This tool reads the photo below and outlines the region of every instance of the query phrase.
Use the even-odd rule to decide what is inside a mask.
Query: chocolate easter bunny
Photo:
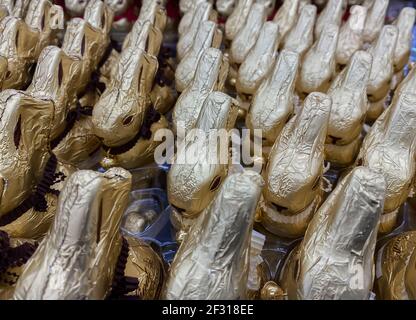
[[[361,143],[361,134],[367,111],[367,85],[372,65],[372,55],[364,51],[356,51],[352,57],[349,63],[333,82],[327,94],[332,98],[332,105],[328,129],[328,134],[325,147],[326,159],[332,163],[343,166],[348,165],[353,163],[358,153]]]
[[[252,47],[254,46],[260,33],[260,31],[266,19],[266,8],[262,4],[254,3],[251,7],[248,15],[244,25],[235,36],[231,44],[230,53],[230,62],[237,64],[241,64],[247,56]]]
[[[316,91],[325,92],[329,87],[335,72],[336,57],[335,56],[337,46],[339,30],[338,26],[331,24],[326,26],[320,35],[320,37],[306,54],[300,70],[297,85],[297,91],[301,94],[307,94]]]
[[[227,177],[215,198],[199,217],[188,233],[178,251],[172,264],[170,274],[165,287],[163,297],[167,299],[237,299],[246,297],[250,239],[255,209],[260,196],[263,183],[261,176],[252,171],[233,174]]]
[[[326,30],[328,25],[334,25],[338,27],[341,27],[342,18],[344,11],[344,0],[328,0],[328,1],[325,7],[319,15],[316,22],[315,29],[315,41],[321,37],[322,32]]]
[[[252,6],[255,0],[239,0],[230,16],[227,19],[225,26],[225,33],[226,39],[232,41],[239,32],[243,27],[245,23],[250,12]]]
[[[258,129],[262,130],[263,143],[268,146],[272,146],[286,123],[290,118],[294,110],[294,98],[295,84],[299,63],[299,54],[286,50],[282,50],[279,56],[273,70],[262,83],[253,97],[250,109],[246,118],[246,125],[251,130]]]
[[[301,244],[291,252],[280,279],[282,286],[290,299],[323,300],[369,300],[374,278],[374,256],[379,220],[382,210],[386,184],[381,174],[368,168],[356,168],[340,182],[315,214],[310,223]]]
[[[8,71],[3,82],[2,89],[13,88],[18,89],[27,85],[30,79],[30,69],[33,64],[38,58],[42,50],[55,39],[57,31],[63,29],[63,12],[61,7],[54,5],[49,0],[35,0],[30,2],[24,22],[20,19],[10,16],[6,17],[0,21],[0,28],[1,32],[0,41],[0,55],[8,60]]]
[[[204,53],[200,59],[193,80],[185,90],[180,95],[174,107],[172,117],[173,127],[176,132],[180,129],[184,129],[187,131],[194,127],[201,111],[204,102],[209,93],[216,90],[220,91],[223,89],[226,77],[228,73],[228,62],[224,57],[222,53],[219,49],[209,48]]]
[[[266,229],[275,234],[287,237],[297,237],[303,235],[310,220],[321,201],[322,191],[321,187],[324,170],[324,146],[331,106],[331,100],[327,95],[319,93],[312,93],[306,98],[303,108],[293,119],[288,122],[275,142],[269,156],[269,160],[265,172],[265,179],[266,183],[263,193],[264,201],[261,206],[262,212],[262,224]]]
[[[185,55],[178,65],[175,72],[175,86],[177,91],[181,92],[186,89],[193,79],[195,74],[198,63],[205,51],[207,49],[211,47],[218,48],[221,46],[222,34],[215,23],[211,21],[203,21],[199,26],[198,32],[197,32],[192,46]]]
[[[188,137],[183,149],[178,150],[174,161],[168,174],[167,183],[168,198],[173,208],[173,220],[176,221],[175,225],[177,229],[185,232],[198,215],[204,210],[213,198],[227,175],[229,162],[228,153],[225,156],[219,152],[213,153],[211,149],[213,146],[210,134],[210,130],[231,130],[234,126],[237,117],[238,107],[237,101],[222,92],[211,92],[205,100],[195,126],[200,131],[202,136],[196,134]],[[229,143],[224,143],[227,147]],[[192,156],[194,151],[196,156]],[[225,139],[229,140],[228,135]]]
[[[384,207],[384,211],[381,220],[380,232],[384,233],[392,230],[396,223],[399,208],[406,200],[412,188],[415,170],[415,149],[416,145],[415,134],[416,113],[413,107],[416,101],[416,97],[413,90],[408,91],[404,89],[396,93],[389,108],[385,110],[373,125],[364,140],[355,164],[358,166],[366,166],[378,170],[383,173],[387,183],[386,197]]]
[[[363,35],[364,27],[367,15],[367,9],[362,6],[354,6],[350,8],[350,15],[347,22],[343,24],[340,30],[336,54],[336,59],[338,64],[344,65],[348,63],[354,53],[358,50],[362,48],[363,44]]]
[[[384,25],[386,15],[389,3],[389,0],[378,0],[371,3],[373,4],[369,4],[367,18],[365,24],[363,36],[364,42],[371,43],[376,40],[380,33]]]
[[[273,66],[277,55],[277,51],[279,44],[279,29],[278,24],[271,22],[266,22],[261,29],[257,41],[247,55],[244,61],[239,68],[237,77],[236,88],[239,93],[248,94],[254,94],[264,79],[269,73]]]
[[[316,22],[317,11],[316,7],[312,5],[305,5],[300,12],[298,20],[296,24],[288,33],[285,39],[283,40],[284,42],[283,48],[297,53],[302,57],[313,44],[314,30],[315,20]]]

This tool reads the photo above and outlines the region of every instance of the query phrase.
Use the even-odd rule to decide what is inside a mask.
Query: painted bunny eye
[[[84,56],[85,48],[85,41],[86,41],[85,39],[85,35],[84,35],[82,40],[81,47],[81,56]]]
[[[133,120],[133,116],[131,115],[127,116],[123,119],[123,125],[127,126],[127,125],[131,124]]]
[[[19,117],[19,118],[14,131],[14,143],[17,150],[19,147],[21,136],[21,117]]]
[[[215,177],[211,183],[210,187],[210,191],[214,191],[217,190],[221,183],[221,179],[222,180],[220,176],[216,176],[218,177]]]
[[[62,85],[63,75],[63,69],[62,62],[59,63],[58,74],[58,83],[60,87]]]

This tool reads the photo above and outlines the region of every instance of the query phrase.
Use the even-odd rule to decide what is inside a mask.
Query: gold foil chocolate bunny
[[[317,10],[314,5],[305,5],[300,12],[299,18],[296,24],[288,33],[284,40],[284,44],[283,48],[297,53],[302,57],[313,44],[314,30],[315,20],[316,22]]]
[[[67,55],[74,56],[78,58],[81,62],[82,68],[77,84],[78,88],[78,93],[84,91],[86,86],[89,82],[92,74],[97,68],[110,42],[109,34],[113,18],[112,13],[101,0],[95,0],[89,2],[85,10],[84,19],[74,18],[68,23],[63,41],[62,48]]]
[[[110,147],[124,144],[133,139],[139,130],[144,120],[146,110],[148,109],[150,102],[149,96],[158,65],[157,59],[153,56],[148,54],[141,49],[139,45],[132,45],[123,50],[110,83],[93,109],[93,118],[94,130],[97,135],[102,138],[104,143]]]
[[[226,39],[232,41],[239,32],[243,27],[245,23],[250,12],[252,6],[255,0],[239,0],[232,13],[227,19],[225,26],[225,33]]]
[[[49,0],[32,0],[29,5],[26,16],[24,21],[20,19],[10,16],[3,18],[0,22],[0,55],[8,60],[8,70],[2,86],[3,89],[12,88],[18,89],[26,85],[30,79],[30,68],[37,59],[44,48],[55,39],[56,33],[59,29],[63,29],[63,12],[61,7],[54,5]]]
[[[367,88],[367,93],[369,102],[367,118],[371,121],[376,119],[382,112],[384,108],[384,103],[389,93],[394,72],[394,53],[399,30],[394,26],[388,25],[383,28],[377,41],[368,51],[373,55],[373,62],[370,77]]]
[[[326,155],[326,159],[332,163],[343,166],[353,163],[360,147],[361,141],[361,133],[365,119],[367,110],[367,92],[366,90],[372,65],[372,55],[364,51],[355,52],[346,68],[342,71],[334,81],[329,89],[328,94],[332,100],[332,105],[328,129],[328,134],[325,147]]]
[[[415,283],[416,267],[416,231],[409,231],[394,237],[384,244],[378,252],[376,266],[377,273],[375,286],[377,299],[382,300],[416,300],[416,287]]]
[[[184,231],[188,228],[190,223],[204,210],[215,195],[222,182],[227,174],[229,160],[228,153],[224,155],[214,144],[217,140],[212,141],[211,130],[231,130],[234,126],[237,117],[238,107],[235,100],[223,93],[219,92],[211,92],[205,100],[195,126],[201,133],[190,136],[189,132],[183,149],[178,150],[175,158],[175,162],[171,167],[168,174],[167,183],[168,198],[173,207],[173,220],[177,221],[176,228]],[[229,140],[228,131],[218,133],[224,135],[223,139]],[[221,146],[228,146],[230,142],[226,142]],[[215,148],[215,153],[211,148]]]
[[[268,75],[274,64],[277,56],[277,51],[279,44],[279,28],[277,24],[271,21],[263,24],[256,42],[247,55],[244,61],[239,68],[237,77],[236,88],[239,93],[247,94],[251,95],[255,93],[266,76]]]
[[[51,135],[52,139],[56,138],[64,131],[66,124],[66,118],[71,106],[74,102],[76,98],[76,85],[81,69],[81,64],[77,57],[66,55],[63,50],[55,46],[48,46],[42,51],[31,83],[27,90],[28,93],[36,98],[47,99],[52,100],[54,104],[54,118]]]
[[[156,57],[143,51],[147,41],[147,33],[143,32],[138,38],[132,37],[129,45],[123,50],[112,76],[111,81],[93,109],[92,120],[95,134],[103,140],[105,150],[107,150],[107,155],[102,162],[103,167],[121,166],[127,168],[133,168],[153,161],[153,152],[159,143],[154,140],[154,135],[157,129],[167,127],[167,120],[151,107],[151,92],[158,67],[158,62]],[[148,22],[144,24],[150,26]],[[143,27],[142,31],[147,30]]]
[[[389,4],[389,0],[376,0],[378,1],[373,1],[368,10],[367,18],[365,24],[363,36],[364,41],[368,43],[372,43],[379,35],[384,25],[385,18]]]
[[[245,23],[244,25],[235,36],[231,44],[230,51],[230,62],[237,64],[242,64],[249,52],[256,42],[263,24],[266,20],[266,8],[262,4],[256,3],[251,6],[251,7]]]
[[[290,118],[294,110],[294,96],[295,84],[299,62],[299,54],[286,50],[282,50],[279,56],[273,70],[262,83],[252,99],[252,103],[246,118],[246,125],[251,130],[258,129],[262,130],[263,143],[269,146],[272,146],[285,124]]]
[[[335,25],[339,28],[341,26],[342,18],[344,11],[344,0],[329,0],[325,7],[319,15],[316,22],[315,29],[315,39],[316,41],[320,38],[322,33],[331,25]]]
[[[222,53],[219,49],[209,48],[204,53],[200,59],[196,69],[194,78],[187,88],[180,95],[175,105],[172,116],[173,127],[176,132],[180,129],[187,131],[194,127],[201,111],[203,104],[209,93],[216,90],[220,92],[223,88],[228,71],[228,62],[224,57]]]
[[[0,156],[0,188],[1,192],[0,205],[0,216],[2,217],[9,215],[30,196],[34,188],[38,183],[42,177],[43,172],[49,158],[48,146],[51,132],[51,124],[53,123],[54,105],[50,100],[36,99],[31,96],[27,93],[13,90],[5,90],[0,93],[0,103],[1,113],[0,122],[1,126],[0,145],[3,151]]]
[[[292,28],[295,24],[298,17],[298,9],[300,0],[285,0],[281,6],[276,13],[273,20],[278,26],[278,31],[279,39],[283,40],[287,34]]]
[[[365,300],[369,299],[374,277],[374,263],[373,259],[380,215],[382,211],[386,184],[381,174],[368,168],[356,168],[338,184],[336,188],[318,210],[310,222],[304,238],[300,245],[291,252],[280,279],[282,286],[287,293],[289,299],[324,300]]]
[[[191,48],[193,43],[200,24],[204,21],[210,20],[211,16],[213,15],[213,11],[212,4],[205,2],[201,2],[195,10],[191,23],[184,34],[180,38],[177,44],[177,57],[179,62]]]
[[[363,45],[363,32],[366,19],[367,15],[367,8],[360,6],[352,6],[350,9],[350,15],[346,23],[342,25],[340,30],[336,54],[336,60],[338,64],[345,65],[349,62],[352,56],[356,51],[361,49]]]
[[[175,86],[177,91],[182,92],[189,86],[194,77],[198,63],[205,50],[211,47],[218,48],[221,46],[222,35],[221,31],[217,28],[217,24],[211,21],[202,21],[200,24],[191,48],[188,51],[178,65],[175,72]]]
[[[300,69],[299,76],[297,80],[297,90],[299,93],[304,95],[315,91],[326,92],[335,73],[336,59],[335,55],[337,46],[339,30],[338,26],[329,23],[322,31],[319,38],[306,54]]]
[[[404,76],[403,69],[408,64],[412,45],[413,26],[414,26],[416,18],[416,9],[409,7],[404,7],[401,11],[395,23],[398,28],[398,36],[395,50],[394,55],[394,64],[395,74],[392,85],[392,89],[395,89],[397,85],[401,82]]]
[[[123,212],[127,204],[128,195],[131,185],[131,175],[126,171],[120,168],[115,168],[103,173],[88,171],[79,171],[70,176],[60,196],[57,211],[53,225],[39,246],[35,253],[27,263],[15,289],[14,299],[103,299],[108,295],[114,275],[117,261],[122,245],[122,240],[118,230]]]
[[[261,207],[262,211],[262,224],[266,229],[275,234],[286,237],[298,237],[303,235],[310,220],[321,201],[325,153],[324,146],[331,106],[331,100],[327,95],[320,93],[312,93],[307,97],[301,110],[295,117],[288,122],[275,142],[269,156],[269,160],[265,172],[266,185],[263,191],[264,202]]]
[[[260,175],[251,170],[231,175],[225,180],[220,190],[215,198],[200,216],[190,230],[179,249],[172,264],[169,277],[166,284],[163,298],[168,299],[244,299],[246,295],[247,285],[248,267],[250,240],[256,205],[259,199],[263,182]]]
[[[179,37],[182,37],[187,31],[190,27],[196,10],[200,3],[204,2],[208,2],[205,0],[195,0],[187,2],[189,3],[189,7],[185,12],[184,10],[184,14],[179,22],[178,27],[178,33]],[[216,13],[212,12],[209,20],[211,20],[215,22],[216,18]]]
[[[357,158],[356,165],[366,166],[380,171],[385,177],[387,184],[386,197],[384,207],[384,213],[381,219],[380,233],[390,232],[395,225],[399,208],[407,198],[411,190],[416,166],[415,159],[416,137],[416,111],[414,107],[416,100],[416,96],[413,91],[403,91],[395,94],[392,103],[388,109],[386,109],[373,125],[364,140],[359,154]]]

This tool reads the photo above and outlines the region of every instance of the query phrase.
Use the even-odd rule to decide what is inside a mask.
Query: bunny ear
[[[376,0],[378,1],[373,1],[371,6],[368,10],[368,12],[364,29],[363,38],[365,42],[370,43],[374,41],[378,36],[383,27],[389,3],[389,0]]]
[[[316,22],[317,11],[316,6],[312,5],[305,5],[302,9],[297,23],[288,33],[285,39],[283,39],[284,43],[284,49],[290,50],[299,53],[301,56],[309,49],[313,42],[315,20]]]
[[[190,26],[187,31],[179,40],[177,44],[177,56],[180,61],[185,55],[191,47],[199,27],[200,23],[203,21],[209,20],[211,13],[213,9],[212,4],[205,2],[203,2],[198,5],[196,9]]]
[[[286,0],[283,4],[279,9],[274,17],[273,21],[278,25],[278,31],[279,39],[283,39],[291,28],[294,26],[298,17],[298,9],[300,0]]]
[[[395,50],[394,59],[395,71],[397,72],[403,69],[408,61],[412,45],[412,37],[413,27],[415,23],[416,17],[416,8],[406,7],[401,10],[401,11],[397,20],[395,24],[398,28],[399,31],[398,38]]]
[[[225,35],[228,40],[233,40],[234,38],[243,27],[245,23],[250,12],[252,6],[255,0],[239,0],[235,8],[232,13],[228,18],[225,25]]]
[[[209,21],[203,21],[199,26],[198,32],[196,34],[192,47],[188,52],[183,58],[178,65],[175,72],[175,81],[176,89],[180,92],[184,91],[187,86],[191,83],[194,77],[198,63],[205,50],[211,47],[217,47],[213,45],[214,39],[216,35],[221,34],[217,27],[216,23]],[[221,38],[215,40],[221,42]]]
[[[241,64],[247,56],[252,47],[254,46],[260,33],[261,28],[263,24],[266,20],[266,8],[262,4],[256,3],[251,6],[250,12],[244,25],[242,29],[238,33],[233,40],[231,45],[230,52],[230,61],[237,64]]]
[[[368,52],[362,51],[357,51],[352,57],[346,69],[343,79],[340,84],[340,86],[344,86],[349,89],[361,92],[366,89],[367,83],[369,78],[372,65],[372,56]]]
[[[325,141],[326,134],[329,118],[332,102],[330,97],[325,94],[319,93],[311,93],[306,98],[302,109],[296,117],[295,129],[293,134],[299,146],[300,145],[311,146],[326,142]]]
[[[138,19],[140,21],[149,21],[157,28],[163,32],[166,26],[167,20],[166,10],[160,5],[160,1],[150,0],[143,0],[140,12]]]
[[[248,54],[238,71],[238,74],[236,86],[238,92],[245,94],[254,94],[264,78],[265,78],[273,66],[277,55],[277,50],[279,46],[279,26],[274,22],[269,21],[264,23],[262,27],[258,38],[255,44]]]
[[[345,1],[335,0],[329,0],[324,9],[319,15],[317,19],[315,29],[315,38],[318,39],[320,38],[322,33],[326,30],[327,26],[332,24],[339,27],[341,25],[343,13],[344,12],[343,3]]]
[[[113,14],[109,7],[104,4],[102,0],[92,0],[94,1],[89,1],[85,9],[84,16],[84,20],[94,28],[99,29],[104,33],[109,33],[113,20]]]

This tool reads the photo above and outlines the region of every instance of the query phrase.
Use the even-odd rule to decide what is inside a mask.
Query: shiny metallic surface
[[[122,52],[116,67],[110,84],[106,89],[93,109],[92,120],[94,128],[94,133],[101,138],[105,144],[111,147],[121,145],[132,139],[137,133],[143,122],[145,113],[150,103],[149,95],[158,66],[158,60],[153,56],[148,54],[141,49],[139,45],[132,45]]]
[[[114,274],[114,270],[121,244],[121,236],[118,231],[122,214],[125,208],[129,190],[131,186],[131,175],[123,169],[115,168],[104,173],[82,170],[75,173],[69,178],[60,196],[54,223],[34,254],[26,265],[14,291],[14,299],[103,299],[108,294]]]
[[[416,259],[416,231],[410,231],[394,237],[387,242],[378,252],[376,266],[377,273],[376,284],[376,291],[377,297],[381,300],[412,300],[416,299],[415,282],[416,269],[415,265]]]
[[[244,61],[239,68],[236,86],[237,91],[246,94],[254,94],[262,82],[267,76],[273,67],[277,56],[277,51],[279,44],[279,28],[277,24],[273,22],[266,22],[260,31],[259,36],[255,44],[248,54]]]
[[[190,230],[174,259],[165,288],[163,298],[168,299],[244,299],[247,289],[246,285],[247,279],[250,239],[255,209],[259,199],[263,182],[260,175],[251,171],[229,175],[214,200],[200,216]]]
[[[254,95],[250,109],[246,119],[246,124],[249,129],[262,129],[262,135],[265,139],[264,143],[271,146],[280,133],[284,125],[290,118],[294,110],[294,96],[295,84],[299,63],[300,63],[298,54],[284,49],[280,54],[273,69],[268,76],[262,83]]]
[[[348,65],[338,76],[334,81],[329,89],[328,94],[332,100],[332,105],[328,129],[328,134],[327,145],[337,145],[339,150],[339,155],[333,155],[334,151],[327,155],[327,160],[338,163],[344,165],[351,164],[355,159],[356,154],[352,154],[347,158],[348,153],[343,152],[343,147],[350,144],[360,136],[367,111],[367,100],[366,89],[372,65],[372,55],[364,51],[357,51],[352,57]]]
[[[246,21],[244,25],[235,36],[231,44],[230,53],[230,62],[234,63],[239,64],[243,63],[249,52],[254,46],[260,33],[262,26],[266,19],[266,8],[261,4],[255,3],[251,7]]]
[[[316,7],[312,5],[305,5],[300,12],[298,20],[296,24],[288,33],[284,40],[284,44],[283,48],[287,50],[293,51],[297,53],[302,57],[313,44],[314,30],[315,20],[316,22],[317,11]]]
[[[209,19],[213,9],[212,4],[205,2],[201,2],[196,8],[193,16],[192,21],[185,33],[181,37],[178,42],[176,47],[178,60],[181,60],[192,46],[193,43],[200,24],[204,21],[210,20]]]
[[[342,18],[344,11],[344,0],[329,0],[325,7],[319,15],[316,22],[315,29],[315,39],[319,39],[323,31],[330,25],[334,25],[338,27],[341,27]]]
[[[415,23],[416,17],[416,8],[406,7],[401,10],[401,11],[395,23],[398,29],[398,36],[394,54],[394,66],[396,72],[402,70],[409,61],[410,53],[412,45],[412,37],[413,27]]]
[[[364,27],[367,15],[367,8],[360,6],[354,6],[349,10],[350,15],[347,22],[343,24],[340,30],[336,54],[337,63],[344,65],[348,63],[353,55],[356,51],[361,49],[363,45],[363,35]]]
[[[306,54],[301,66],[296,88],[299,93],[307,94],[315,91],[324,92],[329,88],[331,80],[332,80],[335,74],[336,53],[339,31],[339,27],[333,24],[329,24],[324,29],[318,40],[314,44]]]
[[[173,127],[176,132],[180,129],[184,129],[186,132],[194,127],[202,109],[203,104],[209,93],[216,90],[220,92],[223,88],[228,71],[228,62],[219,49],[209,48],[204,53],[200,59],[196,69],[194,78],[187,88],[182,92],[175,104],[172,117]]]
[[[246,21],[252,6],[255,0],[239,0],[236,6],[231,14],[228,18],[225,24],[225,35],[227,40],[233,40],[235,37],[243,27]]]
[[[273,20],[278,26],[278,33],[280,39],[284,39],[288,32],[295,24],[298,17],[298,9],[300,0],[285,0],[282,5],[274,16]]]
[[[394,26],[388,25],[384,26],[377,41],[368,49],[368,52],[372,54],[373,60],[372,68],[367,88],[367,94],[370,102],[374,102],[378,101],[387,95],[390,89],[390,83],[394,74],[394,65],[393,61],[394,57],[394,52],[398,35],[398,29]]]
[[[0,123],[0,147],[2,151],[0,154],[0,191],[1,196],[0,201],[0,216],[5,214],[14,209],[26,199],[31,193],[34,186],[39,182],[44,168],[49,158],[48,145],[51,132],[51,127],[53,122],[54,106],[52,102],[48,100],[36,99],[26,93],[14,90],[5,90],[0,93],[0,106],[1,110]],[[16,131],[20,132],[20,138],[16,141],[15,136]]]
[[[415,171],[415,149],[416,145],[415,141],[416,113],[414,106],[416,102],[416,97],[413,91],[403,91],[396,94],[389,108],[385,110],[373,125],[365,138],[361,149],[356,161],[356,165],[363,165],[382,172],[386,180],[387,184],[386,197],[384,207],[384,213],[389,213],[398,209],[400,205],[404,203],[410,192]]]
[[[373,2],[369,4],[367,17],[365,24],[363,36],[365,42],[371,43],[378,38],[383,27],[389,3],[389,0],[378,0]]]
[[[218,92],[211,92],[204,102],[201,112],[196,123],[195,128],[202,130],[203,136],[195,135],[187,138],[184,148],[177,153],[176,160],[182,159],[186,159],[187,163],[173,163],[167,177],[167,187],[169,202],[177,208],[181,210],[180,214],[190,218],[194,218],[202,212],[214,197],[226,176],[228,171],[228,162],[221,162],[221,153],[216,153],[216,159],[211,159],[209,151],[210,143],[210,130],[215,129],[222,129],[229,130],[233,128],[237,117],[238,107],[233,99],[224,93]]]
[[[263,207],[263,215],[262,224],[269,231],[279,235],[295,237],[302,235],[313,212],[310,207],[316,205],[321,193],[321,185],[324,168],[324,147],[331,107],[331,100],[327,95],[319,93],[312,93],[306,99],[300,112],[286,124],[273,146],[265,172],[266,185],[263,191],[264,200],[272,206]],[[298,227],[297,217],[302,218],[302,226]]]
[[[323,299],[334,300],[368,300],[372,288],[374,275],[374,263],[373,259],[376,241],[378,223],[382,210],[386,185],[382,175],[368,168],[356,168],[341,181],[316,213],[310,223],[304,238],[300,245],[292,252],[281,276],[283,289],[287,292],[289,299],[296,299],[319,300]]]
[[[177,66],[175,73],[175,84],[176,90],[180,92],[184,91],[189,84],[190,84],[194,77],[198,63],[205,50],[211,47],[219,48],[221,44],[222,34],[217,27],[216,23],[209,21],[204,21],[199,26],[198,31],[193,42],[192,46]]]

